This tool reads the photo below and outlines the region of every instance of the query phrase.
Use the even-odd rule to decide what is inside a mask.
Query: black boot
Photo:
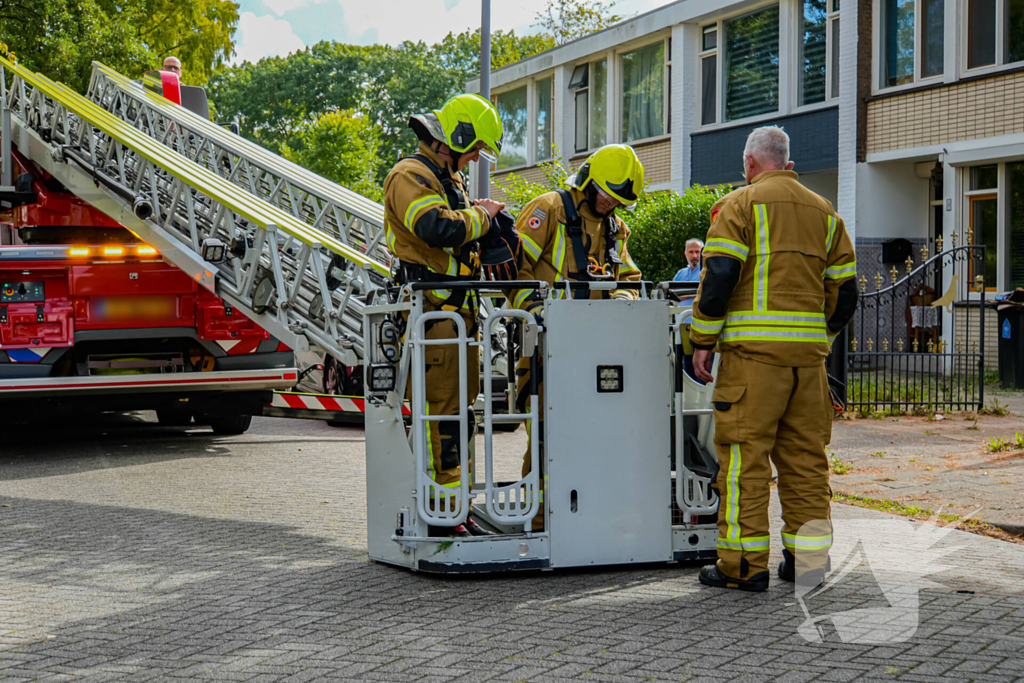
[[[492,536],[497,534],[483,527],[474,520],[471,516],[468,515],[464,525],[471,536]]]
[[[737,579],[725,576],[716,565],[704,566],[700,571],[699,580],[701,584],[714,587],[735,589],[753,592],[760,592],[766,590],[769,585],[769,572],[765,571],[757,573],[748,579]]]
[[[783,559],[778,566],[778,575],[780,579],[789,582],[795,582],[796,578],[795,556],[787,549],[783,549]],[[831,570],[831,560],[829,555],[826,560],[826,566],[824,571],[820,570],[812,570],[804,573],[801,577],[801,585],[810,587],[818,585],[823,582],[825,577]]]

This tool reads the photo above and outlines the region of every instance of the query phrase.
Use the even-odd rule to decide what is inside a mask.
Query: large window
[[[570,79],[569,88],[575,92],[575,122],[574,151],[579,153],[605,145],[607,140],[607,59],[594,62],[577,65]]]
[[[1006,174],[1008,186],[1009,251],[1009,289],[1013,290],[1019,287],[1024,287],[1024,162],[1006,163]]]
[[[777,5],[767,9],[724,22],[725,70],[725,120],[730,121],[778,111],[779,107],[779,9]]]
[[[802,28],[799,47],[799,105],[819,103],[826,100],[826,95],[830,98],[838,98],[839,88],[839,20],[838,16],[839,0],[802,0]]]
[[[504,133],[501,150],[497,165],[499,169],[527,165],[528,98],[527,85],[496,95],[496,105],[503,125]]]
[[[717,70],[718,28],[717,23],[703,28],[700,60],[701,70],[701,110],[700,121],[701,125],[717,123]]]
[[[553,128],[553,77],[547,77],[536,81],[537,112],[536,141],[536,153],[537,161],[545,160],[552,158]]]
[[[1024,160],[971,167],[967,172],[965,198],[965,231],[969,227],[974,245],[984,245],[986,249],[984,266],[979,258],[972,262],[972,275],[981,274],[983,266],[987,290],[1010,291],[1024,286]]]
[[[640,140],[665,134],[665,84],[666,78],[665,43],[662,41],[622,55],[622,122],[621,139],[625,142]]]
[[[912,83],[916,80],[941,75],[943,71],[944,0],[881,0],[880,7],[880,87],[884,88]],[[920,50],[920,60],[917,55],[917,45]]]
[[[967,68],[975,68],[1024,61],[1024,0],[967,0]]]

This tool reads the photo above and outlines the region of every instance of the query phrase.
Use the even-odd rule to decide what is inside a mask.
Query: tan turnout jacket
[[[704,250],[705,263],[694,308],[690,337],[695,346],[730,351],[750,359],[778,365],[807,366],[819,364],[828,353],[831,340],[826,324],[836,309],[839,285],[857,275],[853,243],[831,203],[801,185],[794,171],[772,171],[759,174],[750,185],[733,191],[718,201],[712,209],[712,223]],[[711,262],[724,258],[741,263],[734,290],[723,293],[721,272],[731,264]],[[728,297],[727,311],[716,309],[715,298],[723,305],[723,296]]]

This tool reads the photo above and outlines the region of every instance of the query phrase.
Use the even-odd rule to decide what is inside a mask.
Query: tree
[[[379,129],[365,117],[351,110],[326,112],[298,135],[298,148],[294,149],[287,144],[282,145],[282,154],[288,159],[326,178],[367,197],[379,201],[382,196],[381,186],[377,181],[376,173],[380,160],[377,155],[380,139]]]
[[[1,0],[0,5],[0,32],[21,63],[81,92],[87,90],[93,60],[100,61],[132,77],[157,66],[164,57],[173,54],[181,58],[187,82],[203,84],[212,70],[221,67],[233,53],[233,33],[238,20],[237,5],[229,0]]]
[[[381,183],[400,154],[414,153],[418,142],[407,124],[410,115],[439,108],[450,96],[464,91],[466,81],[478,71],[480,32],[466,32],[450,35],[436,45],[408,41],[396,46],[356,46],[323,42],[284,58],[270,58],[222,70],[211,79],[208,92],[222,120],[238,119],[244,136],[273,151],[280,151],[285,144],[294,150],[301,146],[297,137],[325,113],[351,109],[370,120],[379,131],[377,178]],[[493,37],[492,63],[495,67],[514,62],[554,46],[550,36],[518,36],[513,32],[496,31]]]
[[[536,21],[535,25],[543,28],[552,36],[557,44],[563,44],[583,37],[589,34],[609,27],[623,20],[623,16],[611,12],[618,0],[607,2],[600,0],[548,0],[546,8],[535,15]]]

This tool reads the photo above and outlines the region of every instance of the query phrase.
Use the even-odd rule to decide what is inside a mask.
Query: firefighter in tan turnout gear
[[[778,127],[763,127],[750,133],[743,156],[747,185],[723,197],[712,209],[712,222],[704,251],[705,262],[689,335],[695,348],[694,365],[698,378],[711,382],[711,350],[717,347],[722,356],[713,396],[716,444],[719,461],[718,564],[702,568],[698,579],[707,585],[757,591],[768,588],[769,528],[768,509],[772,459],[778,473],[778,490],[783,512],[783,561],[779,566],[779,577],[793,582],[796,570],[795,552],[800,556],[801,580],[825,577],[831,541],[829,468],[825,448],[831,437],[831,404],[824,361],[832,340],[852,318],[857,300],[855,253],[852,242],[831,204],[801,185],[789,159],[789,137]]]
[[[470,202],[465,193],[465,182],[461,170],[481,157],[493,162],[500,151],[503,129],[497,111],[489,101],[473,93],[452,97],[437,111],[412,117],[409,124],[419,139],[418,153],[400,160],[385,180],[386,235],[391,252],[396,256],[395,279],[401,284],[420,281],[439,282],[481,279],[480,246],[490,254],[517,243],[510,217],[506,229],[496,219],[504,204],[486,199]],[[429,415],[457,415],[461,411],[469,411],[479,392],[479,348],[468,348],[468,405],[460,405],[458,349],[450,345],[427,346],[426,396]],[[461,478],[458,422],[427,422],[431,477],[445,488],[458,488]],[[427,292],[424,313],[433,310],[459,311],[469,335],[476,335],[478,302],[464,291],[440,289]],[[450,528],[431,528],[431,535],[490,535],[469,516],[466,523]],[[457,336],[454,323],[441,321],[427,327],[427,339],[449,339]],[[443,505],[446,496],[436,495],[433,503]],[[470,412],[471,430],[476,422]]]
[[[590,156],[575,174],[565,181],[570,189],[562,189],[542,194],[524,207],[515,223],[523,252],[523,264],[519,271],[519,280],[538,280],[553,284],[558,281],[580,282],[599,281],[640,281],[641,273],[630,257],[627,248],[629,231],[622,219],[615,214],[616,207],[634,204],[644,187],[644,169],[631,146],[615,144],[603,147]],[[513,307],[535,314],[540,321],[544,304],[539,292],[532,289],[517,289],[510,294]],[[520,359],[516,371],[520,413],[529,409],[529,359]],[[570,295],[577,299],[637,298],[633,290],[596,290],[578,289]],[[529,472],[531,448],[529,442],[524,456],[523,477]],[[534,519],[534,530],[542,528],[543,514]],[[539,432],[543,449],[544,427],[542,416]],[[569,295],[564,290],[553,295],[564,298]]]

